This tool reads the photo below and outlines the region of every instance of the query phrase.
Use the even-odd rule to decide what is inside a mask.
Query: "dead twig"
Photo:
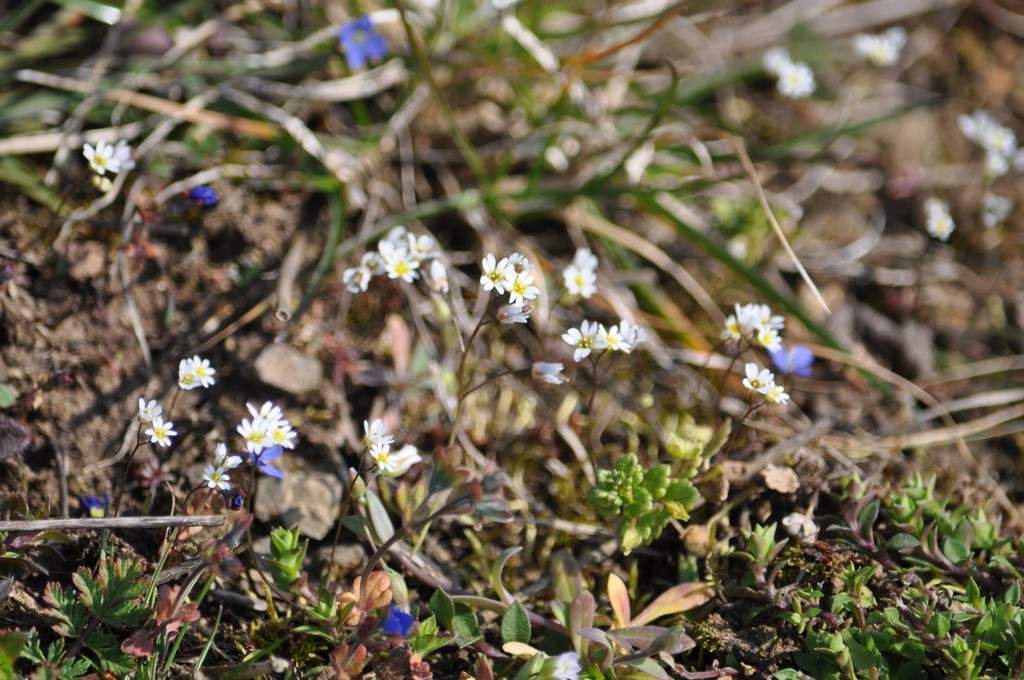
[[[95,518],[64,518],[37,520],[0,521],[0,531],[44,531],[48,530],[75,531],[97,529],[135,529],[152,530],[179,527],[202,526],[223,526],[227,519],[221,515],[199,515],[195,516],[119,517]]]

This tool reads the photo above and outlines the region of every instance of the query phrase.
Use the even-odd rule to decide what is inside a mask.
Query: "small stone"
[[[255,361],[255,366],[260,380],[269,385],[291,394],[297,395],[317,390],[321,385],[323,378],[323,367],[319,361],[305,355],[288,345],[280,344],[272,344],[265,347]]]
[[[286,527],[298,525],[300,534],[319,541],[327,536],[338,516],[342,485],[341,481],[334,476],[322,472],[286,471],[284,478],[280,480],[264,476],[258,480],[258,500],[255,513],[261,522],[277,522]]]
[[[69,246],[68,257],[69,266],[68,273],[75,281],[84,282],[103,275],[106,267],[106,246],[93,240],[80,243],[74,243]]]
[[[787,494],[796,492],[800,487],[800,482],[798,476],[792,468],[773,464],[769,464],[762,473],[767,488],[774,491]]]

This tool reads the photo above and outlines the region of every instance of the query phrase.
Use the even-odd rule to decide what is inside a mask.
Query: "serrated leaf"
[[[500,630],[503,642],[514,642],[527,643],[531,640],[532,628],[528,613],[520,602],[514,600],[502,617]]]
[[[671,588],[660,595],[632,620],[631,625],[636,626],[642,626],[662,616],[688,611],[704,604],[714,595],[714,589],[709,584],[693,582],[680,584]]]
[[[887,540],[885,545],[888,549],[900,551],[919,547],[921,542],[916,536],[908,533],[897,533]]]
[[[448,594],[441,589],[437,589],[432,596],[428,604],[431,611],[441,625],[450,630],[452,629],[452,624],[455,614],[455,604]]]

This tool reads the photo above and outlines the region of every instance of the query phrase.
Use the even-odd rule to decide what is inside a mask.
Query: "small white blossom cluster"
[[[866,59],[876,66],[882,67],[894,64],[897,60],[901,51],[907,40],[906,32],[901,27],[894,27],[880,34],[856,34],[852,41],[853,50],[859,56]]]
[[[382,420],[378,418],[372,422],[364,421],[364,436],[363,441],[368,453],[381,474],[388,477],[397,477],[403,475],[415,464],[423,460],[416,448],[410,444],[403,445],[398,451],[390,450],[394,442],[394,436],[386,433],[386,426]]]
[[[646,335],[643,329],[627,320],[621,320],[619,324],[608,328],[597,322],[584,320],[579,328],[570,328],[561,338],[574,349],[574,361],[578,362],[590,355],[592,351],[609,349],[629,353],[646,340]]]
[[[154,400],[147,401],[140,397],[138,419],[141,424],[147,424],[151,426],[145,430],[145,434],[150,437],[150,442],[165,448],[171,446],[171,438],[177,434],[171,421],[164,421],[162,417],[162,407]]]
[[[281,409],[270,402],[265,402],[258,411],[252,404],[247,403],[247,407],[253,419],[244,418],[236,430],[246,442],[246,449],[253,456],[258,456],[267,448],[278,446],[288,449],[294,449],[297,435],[288,420],[284,418]]]
[[[115,174],[133,169],[135,165],[131,157],[131,149],[124,140],[119,140],[115,146],[103,141],[98,142],[95,147],[87,143],[83,144],[83,153],[94,173],[92,182],[102,191],[108,191],[112,183],[107,173]]]
[[[781,339],[778,332],[785,327],[785,321],[782,316],[774,315],[768,305],[754,303],[743,305],[736,303],[735,308],[735,313],[728,316],[725,322],[725,326],[721,334],[723,340],[739,341],[744,338],[753,345],[760,346],[769,351],[778,351],[781,347]]]
[[[777,79],[776,86],[779,93],[789,98],[798,99],[810,96],[816,90],[816,85],[813,71],[806,63],[793,61],[787,49],[783,47],[777,47],[769,50],[763,55],[762,64],[765,71]]]
[[[538,287],[534,284],[535,278],[532,265],[527,258],[517,251],[499,261],[492,253],[486,254],[481,263],[481,271],[480,283],[486,293],[492,291],[500,295],[509,293],[509,302],[498,310],[496,319],[503,324],[526,323],[532,310],[528,302],[537,298],[540,292]]]
[[[572,295],[577,295],[587,300],[596,292],[596,288],[598,259],[589,248],[579,248],[575,254],[571,264],[563,271],[563,280],[566,291]]]
[[[178,384],[181,389],[186,390],[190,390],[200,387],[207,388],[212,386],[215,382],[213,377],[216,372],[211,366],[209,361],[198,356],[184,359],[179,362],[179,373]]]
[[[570,651],[553,657],[549,657],[544,660],[539,676],[543,680],[578,680],[582,669],[579,656],[575,651]]]
[[[236,455],[228,455],[226,444],[218,443],[215,449],[215,458],[213,463],[206,466],[203,473],[203,480],[210,489],[227,490],[231,488],[229,471],[242,464],[242,458]]]
[[[568,382],[568,378],[562,374],[564,367],[561,362],[554,363],[544,362],[534,362],[531,368],[531,374],[533,378],[538,381],[556,385]]]
[[[776,383],[774,373],[767,369],[762,369],[755,362],[750,362],[745,365],[745,377],[742,384],[753,393],[762,395],[767,402],[777,404],[786,404],[790,398],[782,385]]]
[[[399,279],[411,283],[420,277],[420,272],[426,270],[425,279],[429,288],[434,292],[448,293],[447,273],[444,266],[438,259],[440,252],[437,242],[431,235],[426,234],[417,236],[404,226],[396,226],[378,244],[377,250],[365,253],[361,259],[359,266],[347,269],[343,274],[343,281],[347,289],[353,293],[365,292],[373,276],[384,275],[391,279]]]
[[[1003,222],[1009,214],[1014,205],[1014,199],[1000,196],[991,192],[986,192],[981,201],[981,212],[983,224],[989,229]]]
[[[962,115],[958,117],[958,126],[966,138],[978,144],[985,152],[985,174],[990,181],[1008,174],[1011,163],[1017,172],[1024,172],[1024,150],[1019,149],[1015,133],[1009,128],[998,123],[990,113],[980,110],[970,116]]]
[[[927,232],[933,237],[945,242],[949,239],[956,226],[946,203],[934,197],[930,197],[924,202],[925,218],[925,224]]]

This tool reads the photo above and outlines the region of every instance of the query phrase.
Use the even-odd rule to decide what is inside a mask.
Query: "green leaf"
[[[455,603],[455,613],[452,622],[452,631],[457,637],[456,643],[460,648],[464,648],[472,644],[481,638],[480,632],[476,616],[470,607],[462,603]]]
[[[943,554],[954,564],[958,564],[967,561],[971,556],[971,552],[969,546],[962,541],[955,537],[950,536],[945,539],[943,543],[942,550]]]
[[[503,642],[514,642],[529,643],[532,633],[532,629],[528,614],[522,604],[518,601],[513,601],[512,605],[507,609],[501,620],[501,634]]]
[[[68,210],[67,205],[63,203],[61,197],[51,189],[22,160],[12,156],[0,157],[0,182],[11,184],[32,200],[44,206],[52,212],[62,215],[67,214]]]
[[[0,680],[12,680],[15,676],[15,670],[14,666],[17,660],[20,656],[28,638],[27,633],[16,631],[12,631],[0,635]]]
[[[642,626],[660,617],[691,610],[705,604],[715,594],[712,586],[706,583],[684,583],[673,587],[661,594],[653,601],[631,621],[631,626]]]
[[[514,600],[513,596],[509,592],[504,586],[503,581],[503,571],[510,558],[522,550],[522,547],[517,546],[508,548],[501,553],[496,560],[494,565],[491,570],[491,584],[502,602],[507,605],[511,605]]]
[[[916,548],[920,546],[920,539],[909,533],[897,533],[887,540],[885,545],[889,549],[898,551]]]
[[[428,605],[430,610],[441,624],[450,630],[453,628],[453,621],[455,614],[455,604],[449,595],[441,589],[437,589],[432,596]]]
[[[857,523],[860,531],[869,536],[873,526],[878,517],[880,504],[877,499],[868,503],[858,512],[857,519]]]
[[[9,385],[0,383],[0,408],[8,408],[14,405],[17,400],[17,395]]]

